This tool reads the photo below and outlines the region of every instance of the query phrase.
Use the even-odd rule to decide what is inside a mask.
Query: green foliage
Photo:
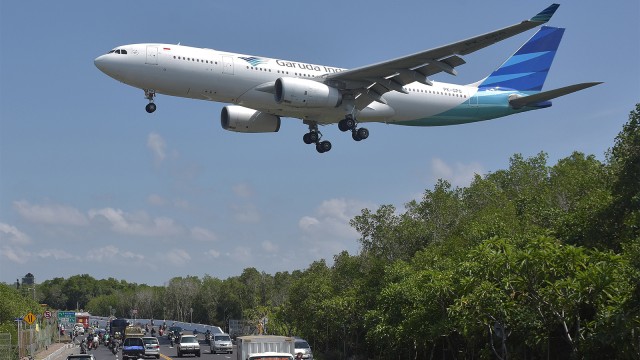
[[[256,323],[264,317],[269,318],[268,333],[303,336],[310,342],[318,359],[343,358],[401,359],[466,358],[639,358],[640,350],[640,104],[636,105],[603,164],[593,156],[576,152],[550,166],[544,151],[528,159],[517,153],[510,158],[509,167],[484,176],[477,175],[469,186],[455,189],[444,179],[425,191],[421,199],[408,202],[402,212],[391,205],[382,205],[376,210],[365,209],[349,223],[360,233],[361,253],[353,255],[343,252],[334,257],[332,266],[319,259],[304,270],[271,275],[247,267],[241,275],[222,280],[209,276],[170,279],[166,286],[152,287],[112,279],[97,280],[86,274],[50,280],[38,286],[39,300],[61,309],[84,308],[104,317],[112,310],[119,316],[127,316],[132,308],[138,308],[140,317],[168,318],[217,324],[224,328],[229,319],[244,319]],[[36,310],[38,305],[10,287],[0,287],[0,332],[28,310]]]

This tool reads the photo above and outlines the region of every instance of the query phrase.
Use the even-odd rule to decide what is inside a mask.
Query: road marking
[[[167,356],[163,354],[160,354],[161,357],[166,360],[172,360],[172,358]]]

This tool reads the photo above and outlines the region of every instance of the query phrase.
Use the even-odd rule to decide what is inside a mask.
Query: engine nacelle
[[[285,104],[296,107],[335,107],[339,106],[342,100],[342,96],[337,89],[326,85],[322,83],[311,80],[296,78],[282,77],[277,79],[275,83],[276,95],[276,101],[280,104]]]
[[[231,105],[223,107],[221,114],[221,125],[223,129],[236,132],[253,133],[278,132],[280,127],[281,121],[279,116],[266,113],[256,110],[240,106]]]

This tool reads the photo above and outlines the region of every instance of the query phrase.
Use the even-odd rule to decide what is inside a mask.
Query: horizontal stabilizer
[[[513,108],[518,109],[527,106],[533,105],[575,92],[597,85],[601,84],[603,82],[590,82],[588,83],[584,83],[572,85],[561,88],[542,92],[527,96],[515,98],[510,100],[509,103]]]

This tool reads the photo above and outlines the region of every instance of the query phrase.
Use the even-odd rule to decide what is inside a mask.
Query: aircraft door
[[[233,57],[229,56],[223,56],[223,74],[227,74],[232,75],[234,74],[234,70]]]
[[[158,47],[156,46],[147,46],[146,53],[146,64],[153,65],[157,65],[158,63]]]

